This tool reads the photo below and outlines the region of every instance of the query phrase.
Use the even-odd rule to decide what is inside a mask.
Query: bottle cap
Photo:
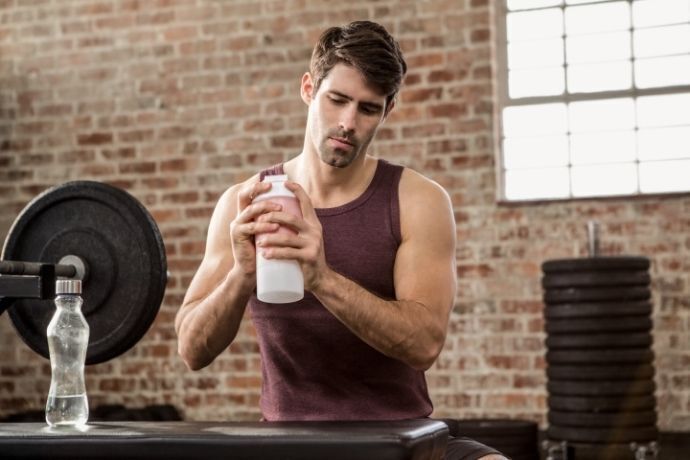
[[[267,191],[260,194],[252,200],[254,202],[263,201],[275,197],[295,197],[294,193],[285,187],[285,183],[288,179],[288,175],[267,175],[263,178],[263,182],[271,182],[271,188]]]
[[[81,280],[75,279],[60,279],[56,281],[55,293],[56,295],[65,294],[81,294],[82,290],[81,284]]]

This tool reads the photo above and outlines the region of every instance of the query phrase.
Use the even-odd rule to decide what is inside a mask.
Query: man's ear
[[[306,72],[302,77],[301,86],[301,94],[302,100],[306,103],[304,104],[310,105],[313,97],[314,86],[312,77],[310,73]]]

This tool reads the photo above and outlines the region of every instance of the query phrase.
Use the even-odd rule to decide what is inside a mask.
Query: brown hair
[[[353,67],[362,73],[366,81],[377,91],[386,96],[386,113],[390,110],[391,104],[400,88],[404,76],[407,70],[407,66],[398,43],[386,30],[382,25],[369,21],[356,21],[342,27],[332,27],[324,31],[314,48],[311,59],[310,70],[314,85],[314,92],[318,91],[321,83],[335,65],[339,63],[344,63]]]

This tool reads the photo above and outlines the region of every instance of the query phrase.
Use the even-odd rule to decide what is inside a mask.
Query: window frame
[[[583,93],[569,93],[567,86],[567,57],[563,61],[565,83],[563,94],[547,96],[534,96],[511,99],[508,92],[509,86],[507,24],[507,16],[510,11],[507,6],[508,0],[496,0],[494,14],[495,37],[494,42],[495,85],[494,94],[496,102],[496,109],[494,113],[494,143],[496,190],[496,201],[500,204],[509,204],[598,200],[640,199],[664,197],[685,196],[690,195],[690,185],[687,190],[664,192],[641,192],[639,188],[639,171],[640,159],[636,158],[634,164],[638,172],[636,176],[638,184],[637,192],[629,194],[574,196],[572,190],[572,162],[568,162],[568,176],[571,183],[568,197],[545,197],[512,199],[506,198],[506,191],[503,143],[504,138],[503,121],[503,110],[508,107],[554,103],[562,103],[568,106],[571,102],[590,101],[618,98],[630,98],[636,103],[637,97],[690,93],[690,84],[647,88],[636,88],[635,83],[635,54],[630,55],[632,82],[631,88],[623,90],[612,90]],[[574,5],[566,5],[565,0],[561,0],[559,5],[521,10],[526,11],[560,7],[564,14],[566,6],[594,5],[624,1],[630,5],[631,24],[628,30],[633,33],[632,14],[633,0],[613,0],[595,1]],[[566,35],[564,30],[562,35],[564,46]],[[639,127],[635,127],[633,132],[637,133]],[[570,130],[566,134],[570,137]],[[635,45],[631,42],[631,48]]]

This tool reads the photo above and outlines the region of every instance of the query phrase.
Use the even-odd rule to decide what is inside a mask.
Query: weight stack
[[[512,460],[539,460],[538,437],[538,427],[536,422],[525,420],[503,419],[442,419],[449,426],[449,434],[454,437],[467,437],[498,450]]]
[[[652,343],[651,297],[648,259],[644,257],[593,257],[589,258],[551,260],[542,264],[545,309],[548,415],[547,438],[554,441],[566,441],[575,459],[634,460],[635,456],[630,443],[645,445],[658,439]]]

